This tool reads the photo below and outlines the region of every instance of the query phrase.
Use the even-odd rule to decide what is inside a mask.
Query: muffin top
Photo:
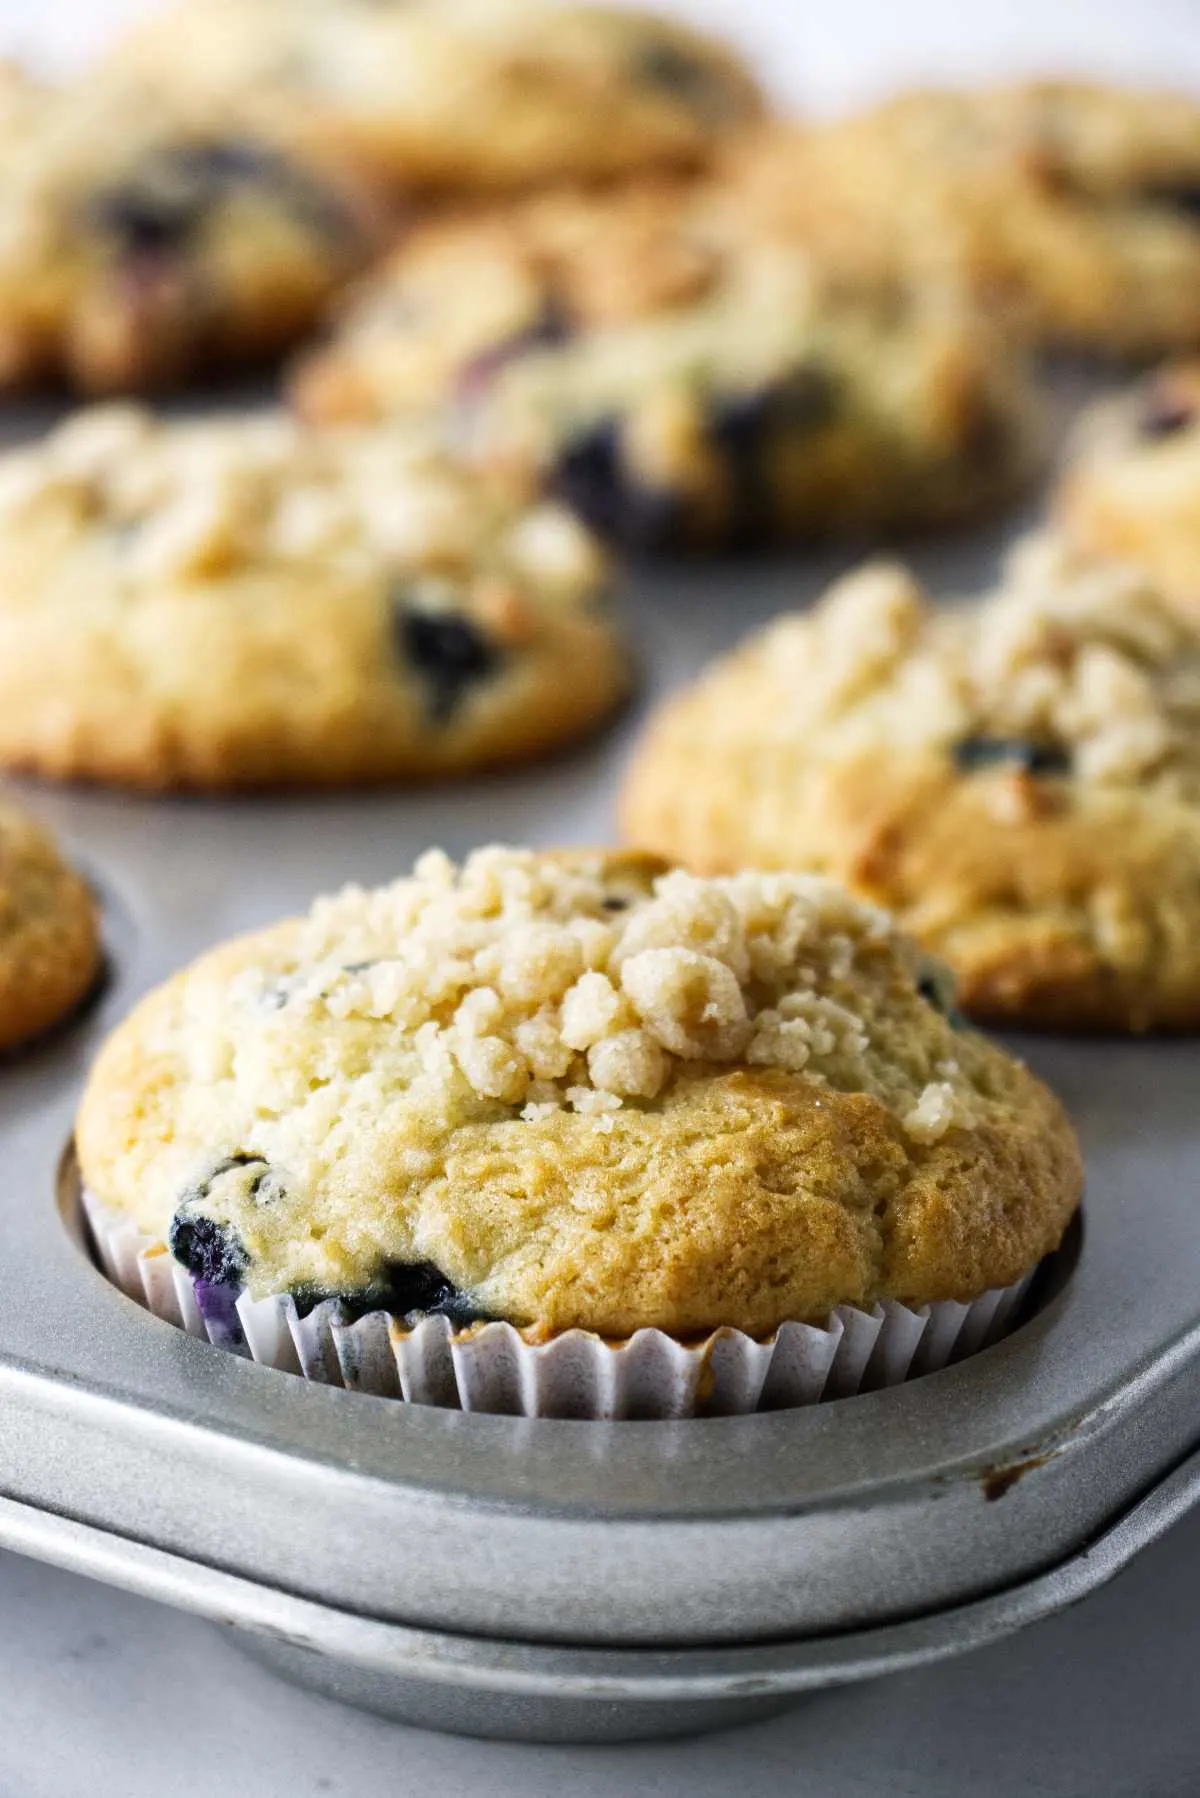
[[[38,444],[0,459],[0,761],[151,787],[324,783],[419,776],[518,758],[576,736],[616,704],[628,680],[625,651],[602,606],[607,564],[584,529],[565,509],[500,492],[418,439],[395,431],[314,433],[275,412],[165,422],[136,407],[108,406],[81,412]]]
[[[97,1197],[170,1243],[195,1276],[310,1302],[333,1295],[400,1313],[443,1309],[457,1320],[494,1316],[548,1332],[578,1326],[620,1336],[647,1325],[684,1334],[730,1324],[760,1335],[787,1319],[822,1319],[836,1303],[971,1297],[1014,1279],[1057,1243],[1079,1197],[1080,1171],[1074,1140],[1058,1103],[1016,1060],[960,1024],[945,979],[882,914],[815,876],[751,873],[705,881],[648,858],[583,852],[540,854],[488,848],[458,868],[433,851],[409,878],[373,892],[351,887],[298,919],[217,949],[145,1000],[102,1051],[77,1124],[82,1178]]]
[[[966,1007],[979,1015],[1072,1025],[1190,1024],[1200,1017],[1200,902],[1200,637],[1149,581],[1124,565],[1085,557],[1051,533],[1019,546],[999,587],[977,604],[939,610],[902,567],[873,565],[843,580],[813,614],[783,617],[666,705],[652,724],[626,791],[623,817],[632,840],[709,871],[745,864],[817,867],[899,913],[906,926],[956,968]]]
[[[529,507],[512,492],[479,480],[417,431],[311,431],[284,412],[272,410],[170,420],[137,405],[112,403],[79,410],[42,440],[0,456],[0,520],[11,536],[61,556],[75,540],[106,544],[125,599],[162,592],[164,581],[236,576],[256,568],[375,570],[382,560],[438,573],[448,581],[479,570],[509,571],[543,593],[548,606],[593,590],[605,568],[599,549],[569,514],[547,503]]]
[[[1066,532],[1084,549],[1134,561],[1195,619],[1200,618],[1200,359],[1166,366],[1143,379],[1125,394],[1098,402],[1081,418],[1057,497],[1057,512]]]
[[[325,422],[428,416],[476,461],[538,477],[608,535],[653,547],[672,535],[690,541],[742,540],[963,513],[1013,489],[1032,461],[1038,411],[1021,362],[983,313],[952,286],[889,276],[846,280],[796,238],[759,225],[732,184],[716,179],[686,185],[658,179],[611,193],[548,192],[516,205],[463,212],[411,235],[350,302],[331,341],[299,367],[292,389],[299,410]]]
[[[821,244],[825,253],[861,270],[900,266],[955,275],[1020,320],[1033,337],[1139,354],[1192,345],[1200,334],[1200,224],[1200,105],[1188,94],[1074,82],[1025,82],[978,89],[916,89],[823,127],[770,126],[735,153],[748,208]]]
[[[293,134],[199,104],[174,104],[155,89],[132,97],[96,81],[29,92],[14,78],[0,87],[0,387],[63,380],[85,392],[141,391],[190,381],[214,368],[271,357],[313,326],[332,294],[366,263],[388,234],[388,212],[372,184],[329,153],[296,143]]]
[[[603,180],[642,168],[692,164],[704,158],[724,134],[762,113],[763,100],[754,78],[732,49],[680,22],[625,6],[544,4],[539,0],[439,0],[439,5],[346,4],[344,0],[291,0],[265,5],[236,0],[178,0],[119,39],[100,71],[104,81],[269,116],[288,129],[336,145],[370,170],[406,188],[505,189],[552,179]]]

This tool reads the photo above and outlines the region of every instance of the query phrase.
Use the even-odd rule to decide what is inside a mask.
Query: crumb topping
[[[851,900],[835,883],[812,876],[749,873],[714,881],[599,856],[550,857],[494,848],[478,851],[459,869],[438,851],[423,856],[412,877],[372,892],[353,887],[316,904],[291,941],[284,999],[269,1028],[326,1019],[385,1028],[394,1053],[401,1035],[411,1047],[410,1081],[415,1102],[438,1092],[443,1108],[457,1096],[514,1108],[529,1122],[566,1108],[602,1119],[625,1105],[657,1100],[689,1064],[738,1064],[805,1073],[845,1090],[868,1092],[892,1108],[916,1140],[932,1141],[974,1118],[975,1089],[955,1057],[953,1029],[917,991],[922,959],[883,912]],[[278,994],[279,970],[251,968],[237,976],[243,1018],[262,1019],[264,993]]]
[[[1140,573],[1119,563],[1090,559],[1050,533],[1025,540],[1012,555],[1004,585],[978,605],[935,612],[911,576],[899,567],[874,565],[840,582],[816,617],[783,619],[766,633],[754,650],[790,698],[775,727],[788,736],[821,725],[821,758],[828,761],[887,740],[910,749],[983,741],[1065,751],[1064,771],[1090,781],[1118,786],[1154,781],[1185,798],[1200,795],[1200,638]]]
[[[70,534],[89,532],[108,542],[124,576],[132,585],[230,575],[253,564],[321,563],[341,568],[416,567],[450,576],[481,566],[564,601],[594,587],[602,576],[602,559],[587,531],[564,509],[550,503],[524,507],[450,462],[426,444],[401,431],[312,433],[280,413],[171,423],[135,406],[113,404],[83,410],[35,446],[0,460],[0,527],[15,532],[37,526]],[[489,596],[502,610],[504,593]]]

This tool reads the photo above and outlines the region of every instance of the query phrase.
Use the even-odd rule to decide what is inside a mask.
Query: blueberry
[[[770,464],[771,449],[776,439],[823,428],[835,417],[837,408],[836,387],[827,372],[815,364],[802,366],[781,380],[748,392],[714,396],[708,408],[708,432],[727,469],[732,489],[730,538],[752,541],[772,529],[774,518]]]
[[[86,220],[132,256],[166,255],[183,251],[220,205],[238,192],[257,188],[272,196],[307,227],[328,238],[342,237],[352,228],[344,209],[328,190],[286,158],[249,140],[215,140],[169,145],[150,153],[126,180],[94,192],[85,208]]]
[[[236,1233],[206,1217],[190,1215],[181,1206],[173,1217],[169,1234],[169,1247],[174,1257],[186,1267],[194,1280],[227,1287],[241,1285],[247,1266],[247,1255]]]
[[[1142,191],[1144,199],[1155,205],[1164,207],[1180,214],[1186,218],[1200,224],[1200,181],[1186,180],[1179,182],[1156,184]]]
[[[547,481],[552,493],[574,509],[586,523],[602,535],[631,549],[652,550],[669,547],[684,534],[683,508],[679,496],[669,490],[649,488],[631,476],[624,466],[618,422],[607,417],[570,439],[562,449]]]
[[[945,1019],[955,1029],[966,1028],[966,1020],[955,1004],[955,985],[953,976],[948,969],[939,967],[935,970],[929,967],[919,975],[916,984],[918,995]]]
[[[86,210],[89,224],[116,240],[123,251],[131,255],[175,252],[185,247],[206,219],[217,199],[229,191],[230,179],[214,170],[209,147],[174,146],[152,153],[124,181],[93,193]]]
[[[172,1253],[196,1279],[227,1285],[240,1285],[248,1260],[243,1244],[233,1230],[204,1215],[202,1208],[217,1181],[235,1170],[248,1170],[244,1185],[246,1197],[258,1203],[271,1204],[283,1196],[283,1187],[263,1156],[240,1151],[217,1162],[206,1176],[182,1194],[170,1226],[169,1245]]]
[[[708,407],[707,422],[709,435],[731,461],[757,460],[772,417],[770,394],[765,389],[739,394],[725,394],[715,398]]]
[[[474,356],[459,371],[457,382],[459,397],[468,402],[485,390],[505,366],[532,351],[563,344],[572,336],[573,327],[567,309],[554,295],[546,295],[538,314],[529,324],[499,340]]]
[[[417,608],[402,594],[393,602],[392,627],[398,650],[409,666],[416,670],[428,688],[430,714],[435,723],[448,723],[472,687],[492,676],[501,664],[503,654],[468,615],[454,611],[428,611]]]
[[[821,428],[835,417],[837,401],[835,385],[827,372],[814,363],[802,366],[779,381],[745,393],[724,395],[714,399],[709,408],[709,430],[714,440],[729,453],[758,452],[767,437],[777,431]]]
[[[387,1261],[376,1279],[367,1286],[352,1292],[338,1292],[312,1285],[294,1289],[292,1296],[302,1316],[324,1301],[335,1300],[345,1320],[353,1320],[378,1309],[411,1322],[426,1315],[445,1315],[457,1329],[488,1319],[490,1314],[481,1310],[431,1262],[407,1263]]]
[[[635,79],[677,99],[683,106],[706,120],[721,121],[738,115],[742,109],[737,94],[721,73],[701,57],[670,41],[660,40],[647,43],[638,50],[633,64]]]
[[[980,736],[964,738],[954,745],[952,754],[956,768],[962,773],[975,773],[994,766],[1005,765],[1032,776],[1068,775],[1071,771],[1070,755],[1062,747],[1023,739]]]

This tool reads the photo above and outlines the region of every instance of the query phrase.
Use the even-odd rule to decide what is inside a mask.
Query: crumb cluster
[[[13,530],[53,514],[64,531],[106,532],[128,579],[135,582],[227,576],[257,564],[312,564],[340,567],[418,566],[451,576],[483,565],[539,588],[550,598],[576,596],[600,580],[603,563],[591,538],[566,510],[552,505],[523,506],[439,455],[429,444],[401,431],[312,433],[279,412],[177,423],[159,421],[139,406],[114,404],[85,409],[37,445],[0,461],[0,525]]]
[[[1059,747],[1069,754],[1070,771],[1083,780],[1115,785],[1160,781],[1185,796],[1200,794],[1200,636],[1139,572],[1122,564],[1088,558],[1051,533],[1026,539],[1012,556],[1004,584],[980,604],[937,613],[913,578],[902,568],[877,564],[845,579],[814,618],[792,616],[773,627],[753,650],[777,689],[787,688],[793,699],[765,729],[789,736],[821,726],[814,753],[831,761],[886,739],[909,749],[983,738]]]
[[[438,851],[423,856],[411,878],[372,892],[353,887],[318,903],[300,929],[285,995],[290,1015],[383,1021],[412,1040],[424,1079],[449,1091],[463,1082],[479,1098],[518,1108],[530,1122],[565,1107],[602,1117],[632,1102],[656,1100],[686,1064],[737,1064],[808,1073],[846,1090],[872,1092],[894,1106],[915,1138],[932,1141],[973,1116],[971,1089],[947,1047],[953,1033],[916,989],[920,960],[883,912],[850,899],[835,883],[815,877],[748,873],[713,881],[598,856],[549,857],[494,848],[475,853],[460,870]],[[260,1003],[263,979],[253,971],[241,975],[249,1001]],[[896,1020],[907,1026],[913,1042],[897,1051]]]

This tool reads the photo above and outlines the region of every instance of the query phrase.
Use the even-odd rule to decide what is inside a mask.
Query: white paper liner
[[[227,1317],[201,1314],[191,1277],[163,1245],[84,1190],[82,1200],[98,1261],[114,1285],[160,1318],[230,1351],[317,1382],[420,1404],[526,1417],[597,1419],[659,1419],[738,1414],[808,1405],[894,1385],[974,1353],[1003,1335],[1028,1289],[1034,1271],[969,1303],[940,1301],[914,1309],[886,1300],[867,1311],[840,1305],[823,1326],[786,1322],[765,1342],[728,1327],[699,1343],[683,1343],[657,1329],[643,1329],[619,1344],[579,1329],[534,1345],[508,1323],[494,1322],[456,1333],[447,1318],[433,1315],[410,1329],[378,1310],[350,1323],[339,1321],[336,1302],[325,1302],[301,1318],[291,1296],[255,1300],[243,1293]]]

